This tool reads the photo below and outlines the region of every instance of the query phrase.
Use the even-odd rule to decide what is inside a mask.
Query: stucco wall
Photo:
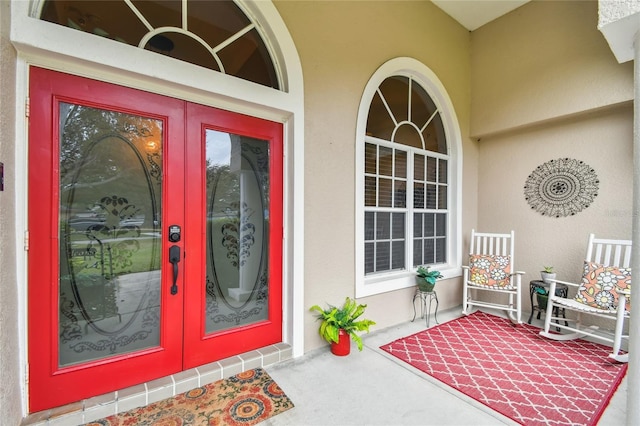
[[[465,208],[463,220],[468,228],[475,219],[475,178],[476,148],[468,138],[469,104],[469,33],[442,11],[429,2],[398,2],[394,1],[350,2],[279,1],[275,3],[293,37],[302,61],[305,89],[305,304],[307,308],[314,304],[341,303],[346,296],[354,297],[355,205],[355,128],[358,108],[366,83],[376,69],[390,59],[401,56],[413,57],[432,69],[444,85],[454,105],[463,134],[464,168],[463,173]],[[377,321],[377,329],[411,319],[413,313],[411,305],[412,288],[370,297],[358,300],[368,304],[366,317]],[[460,305],[460,279],[439,282],[440,309]],[[317,335],[318,324],[308,311],[305,317],[305,346],[306,350],[326,344]]]
[[[19,334],[19,326],[18,301],[16,281],[15,244],[14,236],[16,231],[15,220],[15,172],[14,128],[15,122],[15,52],[9,41],[10,17],[10,2],[0,1],[0,77],[0,142],[0,162],[4,163],[4,191],[0,191],[0,235],[4,236],[0,240],[0,300],[2,304],[0,310],[0,381],[3,389],[0,393],[0,419],[18,419],[22,416],[21,387],[22,389],[18,348]]]
[[[525,271],[526,291],[530,280],[541,278],[539,272],[543,265],[554,265],[559,279],[575,280],[579,278],[589,232],[594,232],[597,236],[630,239],[632,206],[633,80],[633,63],[618,64],[597,27],[597,2],[559,2],[535,1],[472,33],[472,133],[480,138],[478,228],[487,231],[507,231],[514,228],[516,235],[516,267]],[[592,205],[573,216],[557,218],[543,216],[532,209],[524,198],[524,183],[534,169],[547,161],[566,157],[583,161],[594,169],[599,179],[599,192]],[[528,294],[525,290],[524,310],[529,310]]]
[[[479,185],[480,191],[478,228],[485,230],[507,231],[514,228],[516,235],[516,268],[526,271],[525,282],[541,278],[539,273],[543,265],[554,265],[559,279],[574,281],[580,277],[582,264],[585,254],[588,234],[592,232],[601,237],[631,239],[632,187],[632,159],[633,107],[629,106],[598,112],[501,136],[486,139],[481,142],[480,161]],[[550,160],[567,157],[583,161],[594,169],[600,181],[598,195],[590,206],[573,216],[556,218],[545,216],[531,209],[524,196],[524,184],[530,173],[538,166]]]
[[[572,114],[584,112],[633,99],[633,84],[632,63],[618,64],[605,39],[597,29],[598,19],[598,5],[596,1],[557,1],[535,0],[484,26],[472,33],[472,95],[471,136],[480,137]]]

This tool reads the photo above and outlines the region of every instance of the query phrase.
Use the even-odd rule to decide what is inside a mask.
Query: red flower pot
[[[331,350],[334,355],[340,356],[344,356],[349,355],[350,351],[350,336],[347,332],[340,328],[339,333],[339,338],[337,343],[331,342]]]

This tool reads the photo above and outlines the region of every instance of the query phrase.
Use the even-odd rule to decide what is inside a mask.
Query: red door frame
[[[30,71],[29,188],[29,215],[28,292],[29,412],[35,412],[145,382],[205,363],[281,341],[282,323],[282,124],[210,108],[150,93],[53,71],[32,67]],[[70,367],[60,368],[57,360],[58,348],[58,212],[59,198],[58,105],[60,101],[68,102],[144,116],[162,120],[164,132],[163,164],[164,178],[162,198],[163,212],[161,319],[160,347]],[[204,336],[204,308],[205,292],[204,285],[184,286],[188,282],[204,283],[205,219],[203,213],[204,179],[204,146],[196,142],[187,147],[185,141],[201,141],[205,125],[197,125],[196,129],[186,128],[195,118],[208,127],[231,132],[269,141],[271,150],[270,235],[269,261],[270,291],[269,320],[229,332]],[[182,297],[170,296],[171,276],[167,254],[169,245],[165,234],[168,224],[184,224],[183,240],[178,244],[186,257],[179,281]],[[193,111],[194,119],[186,119],[187,110]],[[194,185],[199,185],[202,191],[189,191]]]

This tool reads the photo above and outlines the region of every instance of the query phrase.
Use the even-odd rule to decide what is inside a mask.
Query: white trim
[[[376,91],[385,78],[395,75],[401,75],[410,77],[421,85],[431,97],[440,111],[447,140],[450,159],[449,164],[449,211],[448,238],[453,241],[448,246],[448,264],[436,267],[447,279],[461,275],[462,239],[461,235],[462,219],[462,139],[458,120],[451,100],[444,86],[435,74],[425,65],[415,59],[407,57],[398,57],[390,60],[377,69],[368,82],[363,92],[358,112],[355,140],[356,144],[356,157],[355,172],[356,176],[355,219],[355,265],[356,297],[364,297],[395,290],[415,286],[415,271],[405,271],[381,274],[365,278],[364,264],[364,145],[366,124],[370,106]]]
[[[18,298],[18,317],[19,334],[18,342],[20,365],[20,377],[25,378],[20,384],[23,413],[27,412],[28,373],[27,356],[28,329],[27,302],[27,253],[25,246],[27,223],[28,166],[28,146],[27,142],[19,143],[17,141],[27,141],[28,129],[28,121],[24,118],[26,114],[26,103],[20,94],[27,93],[28,89],[27,79],[28,69],[23,62],[18,61],[16,69],[15,142],[14,140],[15,154],[14,160],[15,168],[15,187],[14,191],[16,195],[15,206],[15,235],[16,241],[15,248],[17,292]],[[18,165],[25,165],[23,168]]]
[[[11,0],[11,41],[18,53],[17,71],[16,132],[16,234],[16,260],[18,275],[21,375],[27,378],[27,257],[23,247],[24,235],[27,229],[27,131],[28,121],[25,115],[24,99],[28,96],[28,67],[33,65],[151,92],[283,123],[284,132],[283,303],[283,341],[291,345],[294,358],[304,353],[304,200],[304,106],[303,79],[301,62],[291,36],[276,8],[271,1],[246,1],[241,4],[242,8],[253,17],[264,33],[280,72],[284,90],[281,91],[226,75],[137,48],[29,17],[30,6],[36,7],[38,3],[21,0]],[[22,383],[23,411],[27,412],[27,389],[26,381]]]

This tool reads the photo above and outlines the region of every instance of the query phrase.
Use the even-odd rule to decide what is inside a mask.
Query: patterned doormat
[[[132,425],[141,426],[152,425],[173,426],[252,425],[290,409],[294,406],[292,402],[273,379],[262,368],[250,370],[167,399],[89,423],[86,426],[116,426]]]
[[[606,346],[581,340],[567,341],[552,341],[539,336],[539,328],[526,324],[516,327],[507,319],[478,311],[471,315],[457,319],[383,345],[381,349],[515,421],[525,425],[595,425],[627,371],[627,365],[608,362],[607,355],[611,350]]]

